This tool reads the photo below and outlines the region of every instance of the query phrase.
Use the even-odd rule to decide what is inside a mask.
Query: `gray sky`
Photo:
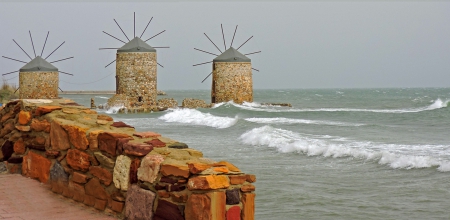
[[[170,46],[170,49],[158,49],[158,60],[165,68],[158,67],[158,89],[211,89],[211,79],[200,83],[211,71],[211,64],[194,67],[191,65],[213,60],[214,56],[195,51],[194,47],[215,53],[220,53],[202,33],[208,34],[220,49],[224,49],[220,25],[223,24],[227,46],[231,43],[235,25],[239,25],[233,45],[237,47],[250,37],[255,36],[238,51],[248,53],[261,50],[259,54],[250,55],[253,67],[261,71],[253,73],[254,89],[291,88],[361,88],[384,87],[450,87],[450,2],[440,1],[317,1],[188,1],[160,1],[144,2],[98,1],[93,3],[80,0],[69,2],[56,1],[48,2],[0,2],[0,55],[26,61],[30,60],[11,39],[15,39],[33,58],[34,56],[28,32],[31,29],[37,56],[41,52],[48,30],[50,34],[43,54],[44,58],[65,40],[64,45],[49,57],[48,62],[72,56],[71,60],[54,63],[61,71],[73,73],[73,77],[60,74],[60,87],[64,90],[115,90],[115,64],[105,68],[115,57],[115,50],[99,50],[100,47],[122,47],[122,43],[101,32],[107,32],[126,41],[124,36],[113,20],[115,18],[130,38],[133,34],[133,12],[136,12],[136,35],[140,36],[150,18],[154,17],[143,37],[144,40],[163,30],[167,31],[147,42],[152,46]],[[0,58],[1,74],[19,69],[25,64]],[[9,79],[19,75],[15,73],[3,77]],[[18,84],[18,77],[8,81]],[[88,83],[104,79],[90,84],[71,84],[67,83]]]

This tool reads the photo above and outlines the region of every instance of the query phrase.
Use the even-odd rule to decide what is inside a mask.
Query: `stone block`
[[[188,165],[172,164],[162,164],[161,167],[160,172],[165,176],[169,176],[173,175],[174,176],[178,176],[186,178],[188,178],[190,174]]]
[[[88,171],[89,168],[91,164],[89,160],[90,155],[82,151],[75,149],[69,149],[67,152],[66,160],[69,166],[73,169],[85,172]]]
[[[63,108],[60,106],[41,106],[37,107],[37,108],[35,112],[35,116],[40,116],[51,112],[56,110],[60,110]]]
[[[89,171],[93,176],[97,177],[100,181],[100,182],[106,186],[108,186],[111,184],[112,180],[112,176],[111,172],[99,166],[91,166],[90,168],[89,166]]]
[[[255,194],[253,193],[244,193],[242,196],[242,206],[241,219],[244,220],[254,220],[255,204]]]
[[[138,186],[133,184],[130,188],[127,193],[125,205],[125,218],[129,220],[146,219],[151,219],[153,215],[153,204],[156,196],[153,192],[143,189]]]
[[[157,148],[165,147],[166,145],[167,144],[158,139],[153,139],[149,141],[145,141],[146,144],[149,144],[154,147]]]
[[[209,175],[207,176],[200,176],[194,177],[189,179],[187,185],[189,190],[203,190],[220,189],[224,189],[229,187],[230,185],[228,177],[224,175]]]
[[[32,129],[31,128],[30,126],[19,125],[15,125],[15,128],[20,131],[24,132],[28,132]]]
[[[93,196],[89,195],[85,195],[84,198],[84,199],[83,203],[88,206],[94,206],[96,201],[96,198]]]
[[[226,213],[226,220],[241,220],[241,215],[240,217],[241,213],[241,210],[239,206],[234,206],[230,208],[229,208],[227,212]]]
[[[14,152],[14,143],[8,140],[6,140],[1,147],[1,149],[3,157],[2,159],[4,160],[8,160]]]
[[[245,175],[230,175],[228,176],[230,180],[230,184],[235,185],[239,185],[245,183],[245,182],[247,178],[247,176]]]
[[[107,168],[112,169],[113,169],[115,165],[115,161],[112,159],[104,155],[100,152],[94,152],[94,155],[97,160],[98,160],[101,165]]]
[[[50,144],[53,150],[66,150],[70,148],[70,145],[68,135],[65,131],[57,121],[53,121],[51,122],[50,139]]]
[[[73,191],[73,195],[72,199],[78,202],[83,202],[84,200],[85,195],[83,193],[75,191]]]
[[[169,220],[184,220],[184,218],[177,205],[165,200],[160,199],[159,198],[158,203],[155,213],[155,217],[159,217],[160,219]]]
[[[112,127],[121,128],[134,128],[134,127],[127,124],[121,121],[117,121],[119,122],[115,122],[111,124]]]
[[[197,220],[201,219],[208,220],[225,220],[226,205],[225,192],[209,192],[211,193],[199,194],[192,194],[188,199],[186,203],[185,212],[185,220]]]
[[[15,142],[13,146],[14,152],[16,154],[21,155],[25,153],[26,149],[24,141],[21,139],[19,139],[19,140]]]
[[[131,159],[129,157],[122,155],[121,155],[117,157],[116,163],[114,169],[113,177],[113,181],[115,185],[116,188],[126,191],[128,190],[129,180],[129,176],[131,163]]]
[[[124,207],[124,202],[121,202],[113,200],[111,202],[111,209],[116,212],[121,213]]]
[[[109,195],[106,191],[105,189],[100,183],[99,179],[94,177],[85,185],[85,191],[87,195],[89,195],[93,196],[98,199],[104,200],[108,200],[109,199]]]
[[[172,200],[173,201],[179,203],[186,203],[188,198],[188,196],[187,192],[172,192],[171,194],[170,192],[170,196]]]
[[[49,133],[50,132],[51,124],[45,119],[41,121],[37,119],[33,118],[30,126],[32,131],[40,132],[43,131],[47,133]]]
[[[141,162],[139,158],[136,158],[132,160],[130,167],[130,184],[134,184],[138,182],[138,178],[137,174],[138,170],[139,167]]]
[[[126,134],[118,133],[110,133],[106,132],[104,133],[100,133],[98,136],[98,145],[100,150],[109,154],[114,157],[118,154],[116,154],[117,146],[117,140],[120,138],[129,138],[130,136]]]
[[[246,184],[242,186],[241,186],[240,190],[243,192],[250,192],[255,191],[255,186],[251,184]]]
[[[60,151],[50,150],[46,150],[45,153],[46,157],[51,159],[55,159],[59,157],[60,155]]]
[[[153,146],[150,144],[138,143],[132,142],[128,142],[123,145],[123,151],[126,153],[124,154],[141,157],[146,155],[153,150]]]
[[[94,207],[96,209],[101,211],[105,210],[107,204],[107,200],[97,199],[96,200]]]
[[[226,161],[221,161],[216,163],[212,166],[226,166],[230,171],[235,172],[241,172],[239,168],[238,168],[232,164]]]
[[[96,151],[98,148],[98,135],[103,132],[105,131],[101,130],[95,130],[97,131],[93,131],[89,132],[88,139],[89,145],[89,149],[93,151]]]
[[[231,190],[226,190],[226,204],[229,205],[235,205],[240,203],[240,196],[239,189],[229,189]]]
[[[156,138],[161,136],[161,134],[149,131],[145,132],[136,132],[132,135],[134,136],[142,138],[149,138],[151,137]]]
[[[1,127],[0,134],[0,138],[2,138],[6,135],[10,133],[14,130],[15,130],[15,126],[13,120],[11,120],[2,126],[4,127],[2,129]]]
[[[63,190],[63,187],[61,182],[55,181],[51,181],[51,188],[52,192],[59,194],[62,194]]]
[[[73,190],[71,190],[68,186],[64,186],[62,194],[64,197],[71,198],[73,197]]]
[[[18,123],[21,125],[26,125],[30,122],[31,118],[31,116],[30,112],[21,110],[18,115]]]
[[[82,150],[86,150],[89,144],[89,143],[86,137],[86,130],[87,132],[88,128],[83,128],[78,126],[72,125],[62,125],[62,126],[67,132],[69,139],[70,143],[77,149]]]
[[[55,161],[54,165],[51,167],[50,172],[50,178],[54,183],[55,181],[62,182],[67,182],[69,177],[69,174],[67,174],[61,164],[57,161]]]
[[[251,174],[247,174],[246,176],[246,180],[247,182],[252,183],[256,182],[256,176]]]
[[[30,151],[25,157],[24,155],[22,166],[22,174],[29,177],[39,179],[39,181],[45,183],[49,180],[50,172],[51,161],[44,157],[40,155]]]
[[[88,183],[87,182],[89,178],[84,174],[77,172],[73,172],[72,176],[71,181],[82,184]]]
[[[164,159],[161,155],[147,155],[142,159],[141,164],[137,171],[137,175],[139,180],[144,181],[151,183],[153,183],[156,179],[160,170],[160,166]]]
[[[79,184],[72,181],[69,181],[68,186],[73,192],[78,192],[83,194],[84,196],[85,192],[85,188],[84,184]]]

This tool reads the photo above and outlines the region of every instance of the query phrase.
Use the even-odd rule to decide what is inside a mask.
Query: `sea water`
[[[450,219],[450,88],[429,88],[423,89],[399,88],[395,89],[308,89],[254,90],[254,102],[239,105],[232,102],[216,104],[212,109],[170,109],[163,112],[140,114],[109,114],[117,121],[122,121],[133,126],[140,131],[150,130],[179,141],[187,143],[190,147],[202,151],[204,156],[218,161],[225,160],[231,162],[246,172],[257,175],[256,190],[256,219]],[[166,91],[168,95],[158,98],[174,98],[180,103],[185,98],[201,98],[209,103],[210,93],[204,89],[184,91]],[[105,103],[109,95],[63,95],[89,107],[91,97],[95,97],[96,105]],[[293,107],[281,107],[261,105],[268,102],[281,103],[291,103]]]

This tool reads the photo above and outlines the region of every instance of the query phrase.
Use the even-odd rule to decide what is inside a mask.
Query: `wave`
[[[106,99],[110,99],[108,97],[100,96],[95,96],[95,98]]]
[[[110,114],[116,114],[118,113],[120,109],[124,108],[124,106],[122,105],[118,106],[116,106],[108,107],[108,108],[105,112],[105,113]]]
[[[244,103],[241,105],[233,102],[221,103],[217,105],[217,107],[229,105],[232,105],[241,109],[252,111],[271,112],[362,112],[385,113],[415,113],[432,110],[444,108],[448,107],[450,100],[443,101],[439,98],[434,101],[431,105],[424,107],[404,109],[367,109],[345,108],[319,108],[315,109],[309,108],[302,109],[288,108],[279,108],[281,107],[276,108],[269,106],[262,105],[258,103]]]
[[[220,129],[227,128],[232,126],[237,123],[238,117],[233,118],[227,117],[214,116],[209,113],[203,113],[197,110],[193,109],[171,109],[170,112],[158,118],[167,122],[176,122],[186,124],[198,125],[212,127]]]
[[[251,122],[265,124],[309,124],[322,125],[343,126],[364,126],[365,124],[350,123],[336,122],[329,121],[313,120],[300,119],[282,118],[247,118],[243,120],[245,120]]]
[[[383,144],[368,142],[359,142],[351,141],[346,139],[326,136],[311,136],[273,127],[267,125],[262,127],[252,129],[241,135],[239,139],[244,144],[256,146],[265,146],[273,148],[282,153],[302,153],[308,156],[319,156],[337,158],[350,157],[368,160],[377,162],[383,165],[387,165],[395,169],[407,169],[437,167],[438,171],[445,172],[450,171],[450,159],[442,159],[440,155],[441,151],[436,152],[436,148],[446,148],[445,146],[427,145],[409,145]]]

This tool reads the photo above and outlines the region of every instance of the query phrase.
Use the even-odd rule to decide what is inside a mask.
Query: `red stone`
[[[70,148],[69,139],[67,134],[65,131],[57,121],[52,121],[51,123],[50,140],[51,146],[53,150],[66,150]]]
[[[30,112],[21,110],[18,115],[18,123],[21,125],[26,125],[30,122],[31,118],[31,116]]]
[[[62,125],[62,126],[68,133],[69,139],[73,146],[77,149],[82,150],[86,150],[89,144],[89,143],[86,137],[86,131],[89,129],[85,128],[82,128],[78,126],[70,125]]]
[[[181,213],[177,205],[165,200],[160,199],[159,198],[158,203],[155,213],[155,216],[159,217],[163,219],[170,220],[184,220],[184,218]]]
[[[38,179],[42,182],[45,183],[48,181],[50,172],[51,162],[50,160],[40,155],[30,151],[27,155],[23,157],[22,170],[22,174],[29,177]]]
[[[94,206],[96,201],[96,198],[93,196],[89,195],[85,195],[83,203],[86,205],[90,206]]]
[[[83,184],[79,184],[72,181],[70,181],[69,184],[69,188],[74,192],[78,192],[83,194],[84,196],[85,192],[85,189]]]
[[[15,153],[19,155],[24,154],[26,150],[26,148],[24,142],[21,138],[20,140],[19,140],[14,143],[14,148],[13,146],[14,152]]]
[[[247,182],[252,183],[256,182],[256,176],[251,174],[247,174],[246,176],[246,180]]]
[[[209,164],[197,163],[193,162],[188,164],[189,170],[192,174],[196,174],[200,173],[205,170],[213,166]]]
[[[124,202],[121,202],[113,200],[111,202],[111,209],[116,212],[121,213],[124,207]]]
[[[90,195],[102,200],[107,200],[109,199],[109,195],[108,194],[100,183],[99,179],[94,177],[85,185],[85,191],[87,195]]]
[[[254,205],[255,199],[255,194],[253,193],[246,193],[242,195],[242,209],[241,218],[244,220],[254,220],[255,204]]]
[[[78,183],[85,184],[83,183],[87,183],[88,178],[89,177],[85,175],[78,172],[73,172],[71,181]]]
[[[151,146],[158,148],[167,146],[165,145],[167,144],[163,142],[158,139],[153,139],[149,141],[144,142],[151,145],[153,145]]]
[[[243,192],[250,192],[255,191],[255,186],[251,184],[248,184],[241,186],[240,190]]]
[[[110,154],[112,156],[116,156],[117,142],[118,139],[121,138],[130,138],[130,136],[126,134],[118,133],[110,133],[106,132],[104,133],[100,133],[98,136],[98,142],[99,148],[100,150]]]
[[[134,128],[134,127],[127,124],[121,121],[117,122],[115,122],[111,124],[111,126],[119,128],[125,127]]]
[[[123,145],[123,149],[125,153],[125,154],[129,155],[138,156],[144,156],[148,154],[149,152],[153,150],[153,146],[148,144],[138,143],[132,142],[128,142]]]
[[[170,193],[172,200],[173,201],[179,203],[186,203],[188,198],[188,194],[185,192],[172,192],[174,193]]]
[[[41,136],[37,136],[34,140],[34,142],[33,140],[34,144],[39,145],[45,145],[46,140],[45,137]]]
[[[48,133],[50,132],[50,128],[51,126],[49,122],[45,119],[41,121],[40,121],[37,119],[33,118],[31,122],[31,130],[38,132],[44,131],[44,132]]]
[[[88,171],[89,167],[90,167],[89,154],[86,153],[82,151],[75,149],[69,149],[67,153],[66,160],[68,164],[71,168],[85,172]]]
[[[191,194],[188,199],[186,203],[185,212],[185,219],[188,220],[208,219],[209,220],[216,219],[221,220],[225,219],[226,208],[225,199],[225,192],[209,192],[211,193],[199,194]]]
[[[60,106],[41,106],[37,107],[37,108],[35,112],[35,116],[40,116],[51,112],[56,110],[60,110],[63,108]]]
[[[10,119],[14,117],[15,115],[13,111],[10,111],[8,112],[2,116],[0,122],[3,123]]]
[[[74,191],[73,194],[73,200],[77,201],[78,202],[83,202],[84,200],[85,194],[78,192]]]
[[[47,150],[45,153],[48,159],[49,158],[54,159],[58,157],[60,154],[60,152],[58,151],[51,150]]]
[[[138,169],[140,166],[140,159],[136,158],[132,160],[130,167],[130,183],[133,184],[138,182],[138,177],[137,175]]]
[[[208,175],[206,176],[197,176],[189,179],[188,183],[187,184],[189,190],[203,190],[220,189],[224,189],[229,187],[230,186],[228,177],[224,175]]]
[[[102,183],[106,186],[108,186],[111,184],[113,177],[110,171],[107,170],[101,167],[97,166],[91,166],[90,168],[89,166],[89,171],[93,176],[97,177],[100,181]]]
[[[245,183],[245,182],[247,178],[247,176],[245,175],[230,175],[228,176],[230,180],[230,184],[235,185],[239,185]]]
[[[239,206],[234,206],[230,208],[229,208],[227,212],[226,213],[226,220],[241,220],[240,216],[240,212],[241,210]]]
[[[137,132],[132,135],[137,137],[144,138],[154,137],[154,138],[162,136],[161,135],[161,134],[149,131],[145,132]]]
[[[97,199],[95,203],[94,208],[95,208],[102,211],[106,208],[107,202],[107,200],[105,200]]]

